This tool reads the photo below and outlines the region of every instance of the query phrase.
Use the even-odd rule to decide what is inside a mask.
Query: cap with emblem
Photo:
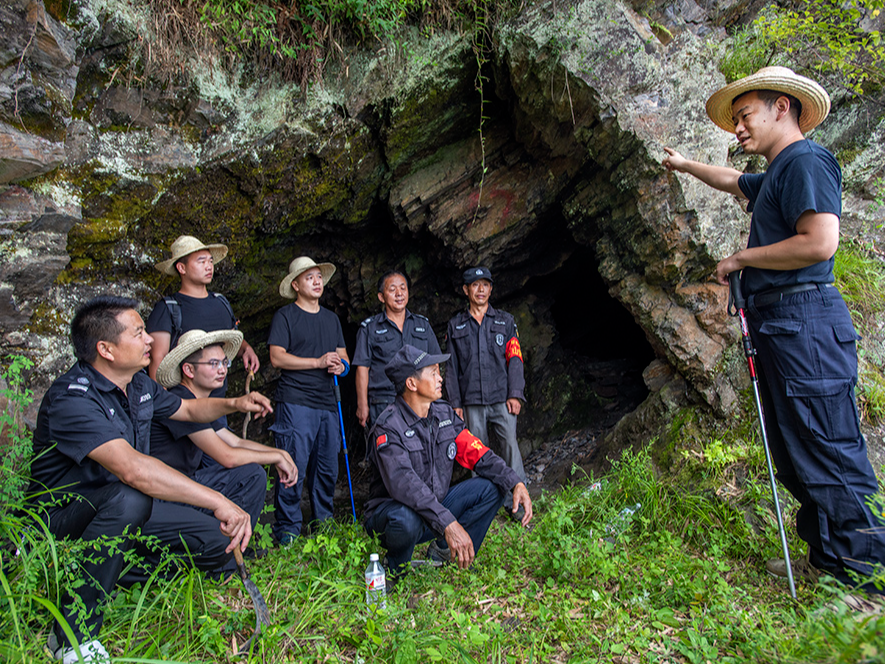
[[[450,358],[450,354],[432,355],[413,346],[406,344],[392,358],[385,368],[385,373],[394,385],[397,393],[401,393],[406,380],[425,367],[445,362]]]
[[[480,279],[485,279],[492,283],[494,282],[490,271],[487,267],[479,267],[468,268],[463,274],[463,281],[466,286]]]

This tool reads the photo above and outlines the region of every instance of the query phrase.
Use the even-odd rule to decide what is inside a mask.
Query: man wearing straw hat
[[[288,452],[243,439],[226,427],[223,418],[210,423],[185,422],[168,419],[152,422],[150,454],[195,481],[220,493],[249,513],[254,531],[265,502],[267,476],[262,465],[276,465],[283,486],[292,487],[297,479],[297,469]],[[192,330],[182,335],[176,347],[169,352],[158,368],[157,381],[171,393],[185,400],[206,398],[223,383],[230,365],[242,343],[243,333],[233,330],[209,332]],[[227,550],[228,539],[218,530],[217,522],[210,513],[184,504],[155,500],[150,519],[142,528],[142,534],[156,537],[169,549],[183,559],[192,558],[197,567],[208,571],[225,573],[235,570],[235,563]],[[139,551],[148,562],[148,571],[157,565],[160,557],[156,550]],[[204,453],[218,463],[200,467]]]
[[[747,298],[750,333],[757,349],[765,426],[780,480],[800,503],[796,532],[809,546],[807,559],[793,561],[794,573],[815,581],[821,571],[847,583],[870,575],[878,564],[885,564],[885,536],[866,502],[878,487],[859,428],[854,391],[857,378],[856,335],[848,309],[833,282],[834,255],[838,246],[841,209],[841,170],[832,153],[803,136],[826,118],[830,108],[829,96],[820,85],[783,67],[766,67],[715,92],[706,103],[707,113],[717,126],[735,134],[744,152],[763,155],[770,165],[764,174],[743,174],[733,169],[691,161],[669,147],[663,163],[668,170],[687,173],[715,188],[748,200],[752,216],[748,246],[718,262],[715,279],[727,285],[729,273],[740,270],[742,291]],[[777,576],[787,576],[783,559],[768,561],[766,570]]]
[[[156,269],[164,274],[180,277],[181,285],[177,293],[158,301],[148,318],[147,330],[154,338],[149,375],[156,380],[158,367],[170,349],[174,347],[182,334],[193,329],[201,329],[210,331],[235,329],[238,322],[228,301],[223,295],[207,290],[214,276],[214,267],[228,255],[228,247],[222,244],[206,245],[193,236],[181,235],[171,244],[171,258],[155,265]],[[260,365],[257,355],[249,344],[243,339],[237,354],[242,358],[247,371],[256,372]],[[225,396],[226,382],[212,395],[218,397]]]
[[[182,399],[161,388],[142,371],[149,365],[152,340],[136,310],[138,302],[127,298],[100,296],[80,306],[71,324],[71,338],[78,363],[52,384],[41,403],[34,435],[34,457],[31,463],[29,497],[38,506],[49,529],[55,537],[90,542],[90,554],[81,560],[76,575],[83,582],[61,598],[61,615],[72,631],[86,662],[110,661],[98,637],[103,617],[102,603],[108,598],[124,569],[124,553],[134,545],[130,536],[149,519],[154,498],[185,503],[210,511],[227,544],[225,551],[230,554],[237,545],[244,551],[252,534],[249,515],[225,496],[194,481],[149,455],[151,421],[158,419],[211,422],[231,412],[271,413],[270,402],[255,391],[237,399]],[[57,623],[48,639],[55,658],[68,662],[79,662],[78,654]]]
[[[277,410],[275,422],[271,429],[274,433],[276,446],[289,452],[303,472],[294,487],[276,486],[274,533],[284,547],[301,533],[302,520],[301,501],[302,484],[306,474],[308,496],[314,522],[321,522],[332,517],[334,490],[337,478],[340,438],[333,375],[345,376],[350,368],[340,321],[332,312],[319,304],[325,285],[336,270],[331,263],[317,264],[309,257],[299,257],[292,261],[279,289],[281,296],[296,301],[277,310],[272,320],[268,341],[271,364],[282,372],[275,395]]]

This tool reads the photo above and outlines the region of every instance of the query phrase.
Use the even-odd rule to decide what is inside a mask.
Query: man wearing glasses
[[[276,465],[280,483],[289,488],[297,481],[298,470],[288,452],[241,438],[225,426],[224,417],[209,423],[182,422],[169,419],[155,421],[151,428],[150,454],[197,482],[222,494],[249,514],[254,529],[265,502],[267,476],[261,465]],[[158,382],[183,400],[207,397],[222,384],[242,342],[242,332],[231,330],[208,332],[192,330],[183,334],[176,347],[166,355],[157,370]],[[142,529],[142,534],[155,536],[169,549],[183,559],[192,558],[197,567],[206,571],[226,573],[235,569],[235,563],[225,551],[230,541],[218,529],[216,519],[207,511],[179,503],[154,500],[151,516]],[[160,561],[156,551],[141,551],[142,555],[154,566]],[[217,464],[201,464],[204,454],[215,460]]]

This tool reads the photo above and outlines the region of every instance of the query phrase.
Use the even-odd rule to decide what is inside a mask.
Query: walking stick
[[[242,438],[247,440],[248,425],[251,419],[251,412],[247,412],[245,416],[242,428]],[[249,370],[246,377],[245,386],[245,394],[248,395],[250,391],[250,387],[251,383],[254,373],[252,370]]]
[[[771,489],[773,497],[791,597],[797,599],[792,570],[791,562],[775,479],[772,459],[769,446],[754,359],[756,352],[749,335],[748,325],[745,313],[746,302],[742,295],[740,285],[740,275],[737,270],[728,274],[730,289],[729,293],[728,312],[730,316],[738,316],[741,331],[743,350],[747,359],[749,372],[754,395],[766,458]]]
[[[356,523],[356,515],[351,477],[344,425],[341,404],[341,395],[337,375],[333,375],[334,381],[334,388],[337,404],[340,428],[342,439],[345,461],[349,490],[351,504],[353,517]]]

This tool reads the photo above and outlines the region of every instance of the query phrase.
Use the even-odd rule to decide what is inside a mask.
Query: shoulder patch
[[[414,316],[418,318],[419,318],[430,321],[429,320],[426,316],[425,316],[421,314],[413,313]]]
[[[375,445],[376,443],[376,449],[380,449],[388,445],[388,438],[387,434],[382,434],[376,438]]]
[[[362,321],[360,325],[362,326],[360,327],[367,327],[368,323],[372,320],[372,317],[369,317]]]
[[[467,325],[467,323],[463,323],[461,324],[456,326],[455,329],[459,330],[464,329]]]
[[[88,385],[83,385],[76,383],[72,383],[67,386],[67,390],[73,390],[80,391],[84,393],[90,389]]]

